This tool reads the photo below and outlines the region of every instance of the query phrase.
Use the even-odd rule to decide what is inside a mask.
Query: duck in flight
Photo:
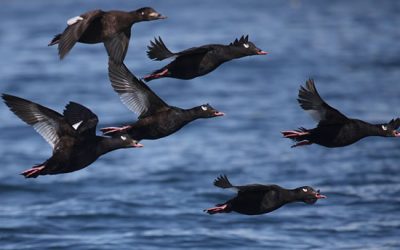
[[[136,10],[128,12],[115,10],[109,11],[93,10],[72,18],[67,21],[68,26],[62,33],[55,36],[49,44],[49,47],[58,43],[58,52],[60,59],[63,59],[72,48],[76,42],[91,44],[99,43],[103,42],[108,54],[115,62],[122,63],[127,53],[131,32],[131,28],[134,23],[145,21],[149,21],[161,19],[165,19],[167,17],[161,15],[152,8],[148,7],[144,7]]]
[[[113,88],[120,98],[123,104],[131,110],[139,115],[139,119],[135,122],[129,125],[122,127],[110,127],[101,129],[105,135],[116,135],[128,133],[134,139],[138,141],[145,139],[158,139],[169,135],[177,131],[187,124],[199,118],[211,118],[225,115],[208,104],[201,105],[190,109],[184,109],[168,105],[149,88],[145,83],[134,76],[124,64],[118,64],[109,59],[109,77]]]
[[[308,145],[315,143],[329,148],[346,146],[354,143],[363,138],[370,136],[393,137],[400,137],[400,133],[396,130],[400,127],[400,118],[393,119],[387,123],[381,124],[373,124],[360,120],[347,117],[337,110],[327,104],[320,96],[315,86],[314,81],[311,79],[306,82],[305,88],[301,85],[298,96],[298,101],[301,107],[313,117],[318,123],[317,128],[309,129],[301,128],[297,130],[283,131],[282,133],[285,138],[289,138],[297,142],[293,147]]]
[[[207,74],[214,70],[223,63],[235,59],[255,55],[264,55],[268,53],[256,47],[255,44],[248,40],[248,36],[242,36],[241,38],[236,40],[228,45],[216,44],[210,44],[191,48],[175,53],[171,52],[165,45],[160,36],[150,43],[147,53],[149,58],[155,60],[163,60],[167,58],[175,58],[172,62],[158,70],[143,78],[146,81],[167,77],[182,79],[190,79]]]
[[[28,100],[3,93],[2,97],[5,103],[13,113],[26,123],[31,126],[50,144],[53,149],[52,156],[44,162],[33,167],[21,173],[25,178],[35,178],[41,175],[50,175],[67,173],[79,170],[89,165],[102,155],[111,151],[122,148],[128,148],[143,147],[137,141],[132,139],[129,135],[123,134],[117,137],[105,137],[96,135],[96,128],[98,121],[98,117],[87,108],[75,102],[70,102],[66,107],[62,115],[55,111]]]
[[[308,204],[312,204],[316,203],[318,199],[326,198],[326,196],[321,194],[319,190],[317,191],[309,186],[304,186],[293,189],[286,189],[276,185],[271,185],[253,184],[241,186],[233,186],[225,175],[220,175],[214,182],[214,186],[226,189],[233,189],[238,192],[235,197],[221,204],[218,204],[214,207],[203,210],[209,214],[224,213],[229,213],[233,211],[241,214],[250,215],[258,215],[271,212],[289,203],[296,202],[303,202]]]

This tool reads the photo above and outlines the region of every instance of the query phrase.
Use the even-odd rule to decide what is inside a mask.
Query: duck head
[[[304,186],[296,189],[295,190],[297,194],[298,199],[308,204],[313,204],[319,199],[328,198],[324,195],[320,194],[320,192],[318,189],[317,191],[312,188],[313,187],[308,186]]]
[[[145,8],[141,8],[135,11],[137,15],[141,18],[142,21],[149,21],[161,19],[166,19],[167,17],[162,15],[154,10],[153,8],[149,7],[143,7]]]
[[[121,134],[117,136],[114,136],[120,139],[120,142],[124,148],[138,148],[143,147],[143,145],[139,143],[139,141],[132,138],[130,135],[126,134]]]
[[[392,119],[389,123],[385,124],[378,125],[379,128],[382,135],[388,137],[400,137],[400,132],[397,131],[397,130],[400,126],[400,118],[396,118],[398,119]]]
[[[223,116],[224,114],[224,113],[219,111],[215,109],[210,105],[209,104],[206,104],[199,106],[195,108],[195,111],[198,116],[198,117],[203,118],[210,118],[219,116]]]
[[[235,39],[235,41],[231,43],[230,42],[230,46],[234,46],[236,48],[240,49],[241,53],[248,56],[253,55],[265,55],[269,53],[262,50],[255,46],[255,44],[250,41],[249,42],[248,35],[245,36],[241,36],[241,38],[239,39]]]

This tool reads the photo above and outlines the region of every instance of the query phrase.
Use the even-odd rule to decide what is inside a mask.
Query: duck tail
[[[214,180],[214,185],[221,188],[226,189],[226,188],[230,188],[234,187],[230,182],[227,177],[226,175],[220,175],[219,177]]]
[[[51,46],[59,43],[60,39],[62,34],[59,34],[55,35],[53,39],[52,39],[48,45],[49,46]]]
[[[150,45],[146,48],[148,48],[147,54],[150,59],[160,61],[173,56],[176,55],[170,51],[166,46],[160,37],[157,38],[159,39],[155,38],[153,43],[153,41],[150,41]]]

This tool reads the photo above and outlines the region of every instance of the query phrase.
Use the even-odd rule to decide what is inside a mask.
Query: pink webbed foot
[[[217,206],[212,208],[206,209],[203,211],[206,212],[209,214],[223,213],[227,207],[226,203],[225,205]]]
[[[143,78],[143,79],[147,81],[148,80],[156,79],[164,76],[168,73],[168,69],[164,69],[164,70],[158,73],[148,75]]]
[[[281,132],[285,138],[293,138],[305,135],[307,135],[310,133],[306,131],[300,131],[292,130],[290,131],[283,131]]]
[[[25,178],[36,178],[45,167],[46,166],[36,166],[38,167],[34,167],[24,171],[24,172],[21,173],[22,176],[23,174]]]
[[[291,146],[291,148],[298,147],[298,146],[302,146],[311,145],[312,143],[312,142],[305,140],[303,141],[302,141]]]
[[[109,134],[117,132],[123,132],[130,128],[132,126],[125,126],[123,127],[108,127],[99,129],[103,132],[104,135]]]

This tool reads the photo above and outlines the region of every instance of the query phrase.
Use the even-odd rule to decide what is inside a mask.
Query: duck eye
[[[245,43],[243,45],[245,48],[249,48],[249,44]]]
[[[141,12],[141,15],[144,15],[144,12]]]
[[[306,188],[302,188],[303,193],[304,192],[307,192],[309,190]]]
[[[203,111],[207,111],[208,108],[205,106],[201,106],[201,107]]]
[[[121,136],[120,138],[125,141],[127,138],[126,136]]]
[[[382,125],[382,127],[381,125],[382,129],[386,131],[388,129],[386,125]]]

